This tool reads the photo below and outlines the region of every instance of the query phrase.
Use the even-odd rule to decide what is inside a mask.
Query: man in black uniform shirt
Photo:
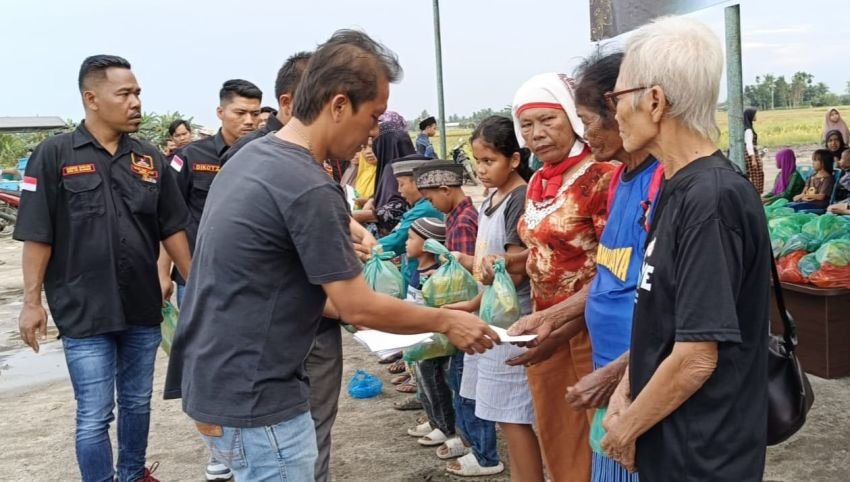
[[[310,52],[299,52],[289,57],[283,66],[279,69],[275,83],[275,94],[279,103],[279,109],[275,115],[268,117],[266,124],[247,134],[240,137],[222,157],[222,166],[249,142],[281,129],[289,120],[292,116],[293,96],[311,56]]]
[[[190,218],[172,173],[157,148],[127,135],[138,130],[141,120],[140,89],[127,61],[119,57],[100,55],[87,58],[80,69],[79,86],[85,109],[85,120],[75,131],[47,139],[34,152],[28,163],[14,238],[23,242],[24,305],[20,317],[21,339],[37,352],[46,334],[47,316],[41,301],[42,285],[61,338],[77,404],[76,427],[76,455],[83,481],[113,480],[115,472],[108,431],[118,393],[118,482],[155,481],[144,466],[150,418],[150,406],[156,350],[161,340],[160,326],[163,297],[155,270],[161,242],[174,260],[180,273],[188,274],[190,256],[185,230]]]
[[[170,161],[170,166],[176,171],[178,183],[191,215],[191,222],[187,230],[190,248],[194,249],[198,226],[210,187],[222,164],[222,157],[229,148],[240,137],[255,130],[259,114],[262,92],[256,85],[245,80],[236,79],[225,81],[220,91],[220,104],[217,108],[217,115],[222,124],[216,135],[193,142],[178,151]],[[169,285],[172,277],[177,284],[177,303],[181,305],[186,282],[171,270],[171,262],[165,255],[160,258],[160,280],[165,285]]]

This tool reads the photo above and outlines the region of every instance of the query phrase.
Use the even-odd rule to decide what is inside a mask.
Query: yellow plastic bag
[[[423,297],[427,305],[433,307],[439,307],[449,304],[472,300],[478,295],[478,285],[473,277],[457,260],[448,249],[435,240],[430,239],[425,241],[424,250],[437,256],[445,261],[440,268],[436,270],[424,284],[422,290]]]

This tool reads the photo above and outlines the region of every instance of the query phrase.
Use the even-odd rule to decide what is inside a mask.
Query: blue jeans
[[[182,308],[182,302],[185,295],[186,284],[176,283],[176,297],[177,305],[178,309]]]
[[[496,427],[494,422],[482,420],[475,416],[475,400],[462,397],[459,393],[463,374],[464,352],[458,352],[451,357],[448,382],[454,396],[453,402],[456,416],[456,422],[464,438],[469,444],[479,464],[484,467],[490,467],[498,465],[500,461],[497,448]]]
[[[118,415],[118,456],[117,473],[119,482],[134,482],[143,476],[150,420],[150,408],[156,352],[161,340],[161,327],[157,326],[132,326],[125,331],[85,338],[62,337],[65,356],[77,403],[76,418],[76,455],[83,482],[112,482],[115,474],[112,450],[108,429],[114,418],[113,412],[117,393]]]
[[[274,481],[279,482],[291,481],[298,482],[314,480],[315,466],[318,453],[314,423],[309,411],[273,426],[250,428],[221,427],[221,436],[202,435],[203,440],[215,458],[230,468],[237,481],[266,482]]]

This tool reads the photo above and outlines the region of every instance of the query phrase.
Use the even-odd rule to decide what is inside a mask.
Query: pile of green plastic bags
[[[824,288],[850,288],[850,220],[842,216],[836,216],[831,214],[817,215],[809,213],[796,213],[785,205],[789,202],[781,199],[765,207],[773,252],[776,258],[780,279],[785,282],[813,285]]]

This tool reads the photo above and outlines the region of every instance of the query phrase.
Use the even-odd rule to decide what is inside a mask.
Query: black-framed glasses
[[[630,93],[636,92],[648,89],[648,87],[638,87],[614,92],[607,92],[603,95],[607,105],[611,112],[616,112],[618,102],[620,96]]]

